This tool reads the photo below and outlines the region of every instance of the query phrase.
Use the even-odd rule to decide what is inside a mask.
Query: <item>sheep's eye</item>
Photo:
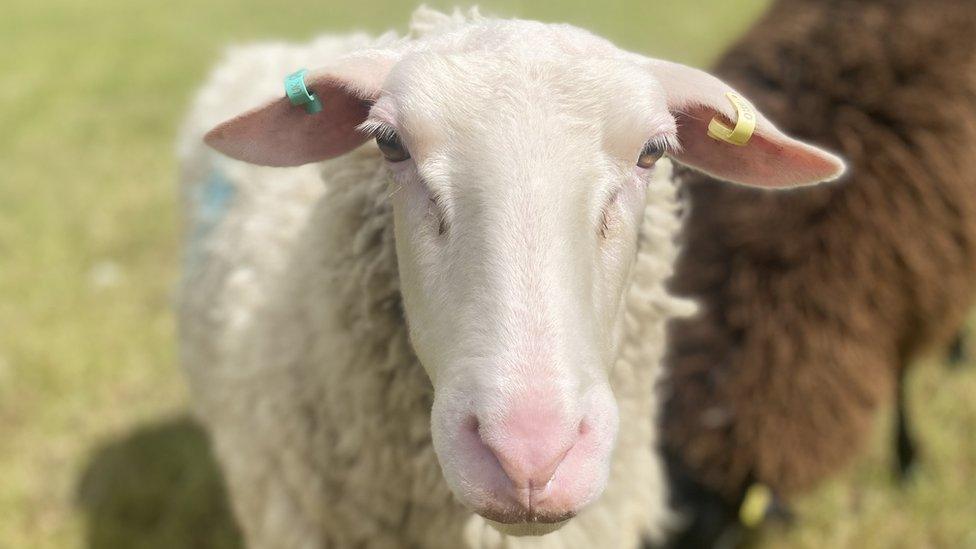
[[[637,166],[644,169],[650,168],[663,156],[664,152],[662,147],[652,141],[648,141],[644,146],[637,160]]]
[[[400,162],[410,158],[410,154],[404,146],[399,136],[395,133],[390,132],[377,136],[376,141],[378,148],[386,159],[391,162]]]

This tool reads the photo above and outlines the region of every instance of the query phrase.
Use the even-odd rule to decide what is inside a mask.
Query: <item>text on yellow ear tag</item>
[[[708,127],[708,135],[714,139],[727,142],[737,146],[745,146],[749,141],[754,133],[757,121],[755,108],[742,96],[734,92],[728,92],[726,96],[736,109],[737,117],[734,128],[730,128],[716,117],[711,120]]]

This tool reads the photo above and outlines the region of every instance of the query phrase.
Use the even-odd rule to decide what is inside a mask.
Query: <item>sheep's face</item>
[[[403,296],[412,342],[434,385],[433,439],[445,476],[461,500],[488,518],[505,523],[562,522],[600,494],[606,482],[617,425],[617,408],[607,379],[621,335],[622,305],[654,164],[675,137],[675,125],[660,94],[645,93],[657,84],[638,68],[610,61],[567,62],[550,59],[487,58],[480,56],[419,55],[401,63],[391,75],[385,92],[376,102],[366,126],[375,133],[391,173],[397,249]]]
[[[737,118],[725,95],[731,88],[699,70],[629,54],[579,29],[528,22],[484,20],[449,33],[348,56],[308,76],[308,87],[323,103],[322,111],[311,115],[282,98],[222,124],[207,134],[207,142],[228,155],[259,164],[291,166],[338,156],[375,135],[389,170],[402,293],[413,346],[435,388],[431,436],[446,480],[460,501],[508,531],[541,533],[565,521],[599,496],[606,485],[618,422],[617,406],[608,379],[620,346],[624,299],[634,261],[647,193],[654,192],[655,161],[663,154],[724,179],[766,187],[806,184],[837,176],[843,169],[836,157],[783,135],[757,112],[756,128],[749,145],[739,147],[706,138],[706,126],[712,117]]]

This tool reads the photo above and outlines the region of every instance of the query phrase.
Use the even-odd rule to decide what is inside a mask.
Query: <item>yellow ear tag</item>
[[[749,487],[741,505],[739,511],[739,518],[742,524],[751,528],[758,526],[764,520],[767,510],[772,502],[772,494],[770,489],[763,484],[757,483]]]
[[[714,139],[726,142],[738,146],[745,146],[749,141],[754,133],[757,121],[755,108],[742,96],[734,92],[728,92],[726,96],[736,109],[737,119],[734,128],[730,128],[716,117],[711,120],[708,127],[708,135]]]

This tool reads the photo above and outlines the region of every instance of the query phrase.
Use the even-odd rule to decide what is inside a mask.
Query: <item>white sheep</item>
[[[353,36],[320,39],[307,46],[263,45],[237,50],[220,66],[201,93],[181,137],[182,178],[187,212],[185,270],[180,306],[181,353],[196,410],[212,436],[239,523],[251,548],[388,547],[635,547],[668,521],[653,421],[665,321],[694,308],[664,291],[676,252],[674,240],[680,225],[669,157],[727,180],[773,188],[833,179],[844,169],[838,158],[785,136],[760,115],[749,145],[735,146],[706,136],[706,123],[716,115],[737,120],[725,84],[697,70],[624,52],[603,39],[569,26],[444,14],[419,9],[406,38]],[[324,107],[314,115],[283,97],[281,77],[303,66],[312,68],[305,81]],[[374,134],[380,147],[361,145]]]

